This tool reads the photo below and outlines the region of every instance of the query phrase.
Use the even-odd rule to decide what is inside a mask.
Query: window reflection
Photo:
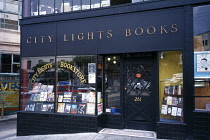
[[[63,2],[62,5],[63,10],[61,11],[66,12],[72,11],[73,5],[72,1],[73,2],[72,0],[64,0],[64,4]]]
[[[48,1],[44,0],[40,0],[40,7],[39,8],[40,12],[39,10],[40,13],[38,14],[43,15],[50,14],[54,12],[54,0],[46,0]]]
[[[208,5],[204,6],[194,7],[193,11],[194,13],[194,68],[195,88],[194,92],[195,100],[195,110],[209,110],[210,97],[208,93],[210,92],[210,84],[209,86],[210,78],[210,73],[209,75],[210,69],[210,28],[209,24],[210,20],[210,5]]]
[[[120,57],[118,56],[109,56],[105,57],[105,88],[106,104],[106,112],[109,113],[114,113],[114,112],[111,110],[115,109],[119,110],[120,108]],[[119,111],[117,111],[116,113],[119,113]]]
[[[91,8],[100,8],[100,7],[101,3],[100,5],[101,1],[99,0],[91,0]]]
[[[63,12],[63,0],[55,0],[55,8],[54,13],[59,13]]]
[[[77,0],[73,0],[73,11],[81,10],[81,3],[82,5],[81,1]]]

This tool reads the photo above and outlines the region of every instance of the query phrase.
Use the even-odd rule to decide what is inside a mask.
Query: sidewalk
[[[3,118],[2,120],[0,115],[0,122],[4,121],[15,120],[17,119],[17,114],[15,114],[13,115],[3,116]]]
[[[25,136],[17,136],[4,139],[2,140],[155,140],[151,138],[134,137],[130,136],[116,135],[107,134],[93,133],[77,133],[75,134],[61,134],[43,135]]]
[[[104,132],[100,133],[84,133],[66,134],[56,134],[40,135],[22,136],[14,136],[15,132],[12,133],[14,133],[13,136],[6,138],[1,139],[4,140],[154,140],[154,138],[149,138],[133,136],[132,135],[130,136],[126,135],[123,131],[122,133],[121,130],[116,130],[114,131],[119,131],[119,135],[117,134],[106,134],[106,132],[111,131],[112,133],[112,130],[104,130]],[[0,123],[2,122],[7,123],[7,121],[14,120],[15,120],[17,119],[17,115],[10,115],[8,116],[4,116],[4,118],[2,119],[0,119]],[[124,131],[128,133],[129,130],[126,130]],[[134,133],[132,134],[136,133],[134,129]],[[125,135],[122,134],[124,133]]]

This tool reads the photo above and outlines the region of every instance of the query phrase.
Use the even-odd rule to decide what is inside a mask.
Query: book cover
[[[172,97],[172,105],[177,105],[177,97]]]
[[[89,102],[95,103],[96,93],[97,92],[91,91],[90,93]]]
[[[181,85],[179,85],[178,88],[178,95],[182,95],[182,90],[183,90]]]
[[[42,109],[42,103],[36,103],[35,107],[35,111],[41,111]]]
[[[165,86],[164,91],[165,94],[169,94],[169,86]]]
[[[47,95],[47,101],[50,102],[54,102],[54,92],[48,92]]]
[[[169,89],[169,94],[173,95],[174,93],[174,86],[170,86]]]
[[[75,114],[77,113],[77,105],[76,104],[72,104],[70,113]]]
[[[42,111],[47,111],[48,107],[47,104],[43,103],[45,104],[42,104]]]
[[[76,98],[77,100],[77,96],[73,96],[72,98],[72,102],[75,103],[77,102]]]
[[[45,92],[41,92],[40,95],[40,101],[47,101],[47,94],[49,93]]]
[[[169,115],[171,115],[172,111],[172,106],[168,106],[167,113]]]
[[[70,113],[71,109],[71,104],[66,104],[65,107],[65,111],[63,112],[67,113]]]
[[[177,99],[177,105],[182,105],[183,103],[183,97],[182,99],[181,97]]]
[[[40,92],[48,92],[48,85],[41,85],[40,88]]]
[[[50,112],[54,112],[54,104],[47,104],[47,111]]]
[[[25,109],[25,111],[29,111],[30,105],[28,104],[26,104]]]
[[[59,95],[58,98],[58,102],[62,102],[63,100],[63,95]]]
[[[52,85],[48,85],[48,90],[47,91],[48,93],[52,93],[54,88],[54,86]]]
[[[167,97],[163,97],[163,101],[162,104],[166,105],[167,103]]]
[[[71,102],[71,98],[63,98],[63,102]]]
[[[95,104],[93,103],[87,103],[86,114],[95,115]]]
[[[167,113],[167,107],[169,106],[165,105],[162,105],[161,111],[161,115],[162,114],[166,115]]]
[[[177,114],[177,107],[172,107],[172,111],[171,114],[172,116],[176,116]]]
[[[35,93],[34,98],[33,102],[34,101],[40,101],[40,93]]]
[[[29,105],[29,110],[27,111],[34,111],[35,109],[35,103],[33,103]]]
[[[40,88],[42,84],[43,83],[35,83],[33,86],[32,92],[39,92]]]
[[[167,105],[172,105],[172,97],[171,96],[167,96]]]
[[[182,114],[182,108],[177,108],[177,116],[180,116],[181,118]]]
[[[68,98],[72,97],[72,92],[64,92],[64,97],[70,97]]]
[[[64,111],[65,103],[58,103],[58,107],[57,112],[63,113]]]
[[[78,105],[77,114],[85,114],[86,108],[86,104],[80,104]]]
[[[82,95],[82,102],[85,103],[89,102],[90,94],[91,93],[78,93]]]
[[[34,101],[35,93],[31,93],[30,101]]]
[[[178,95],[179,86],[177,85],[175,85],[174,88],[174,95]]]

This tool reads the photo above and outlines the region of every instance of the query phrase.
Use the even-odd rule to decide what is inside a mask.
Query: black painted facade
[[[141,52],[154,52],[176,50],[183,50],[183,62],[184,94],[184,109],[184,123],[174,123],[160,122],[158,113],[156,113],[156,132],[158,138],[167,139],[209,139],[210,130],[209,126],[210,118],[210,112],[200,112],[194,111],[194,104],[193,95],[194,91],[193,58],[193,6],[209,4],[209,0],[167,0],[163,1],[157,1],[145,3],[139,3],[120,5],[98,9],[83,11],[66,13],[54,15],[48,15],[37,17],[25,18],[20,21],[21,29],[21,57],[46,56],[79,55],[96,55],[119,54]],[[103,128],[111,128],[124,129],[123,118],[124,112],[120,115],[114,115],[105,113],[98,116],[57,114],[58,113],[41,113],[20,111],[18,114],[17,135],[53,134],[60,133],[98,132]],[[72,41],[72,34],[74,34],[74,38]],[[159,110],[158,106],[155,110]]]

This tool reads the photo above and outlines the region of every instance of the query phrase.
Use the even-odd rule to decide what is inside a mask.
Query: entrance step
[[[99,132],[97,133],[111,134],[118,135],[122,135],[129,136],[138,137],[151,138],[156,139],[156,133],[152,131],[135,130],[131,129],[113,129],[105,128],[103,129]]]

